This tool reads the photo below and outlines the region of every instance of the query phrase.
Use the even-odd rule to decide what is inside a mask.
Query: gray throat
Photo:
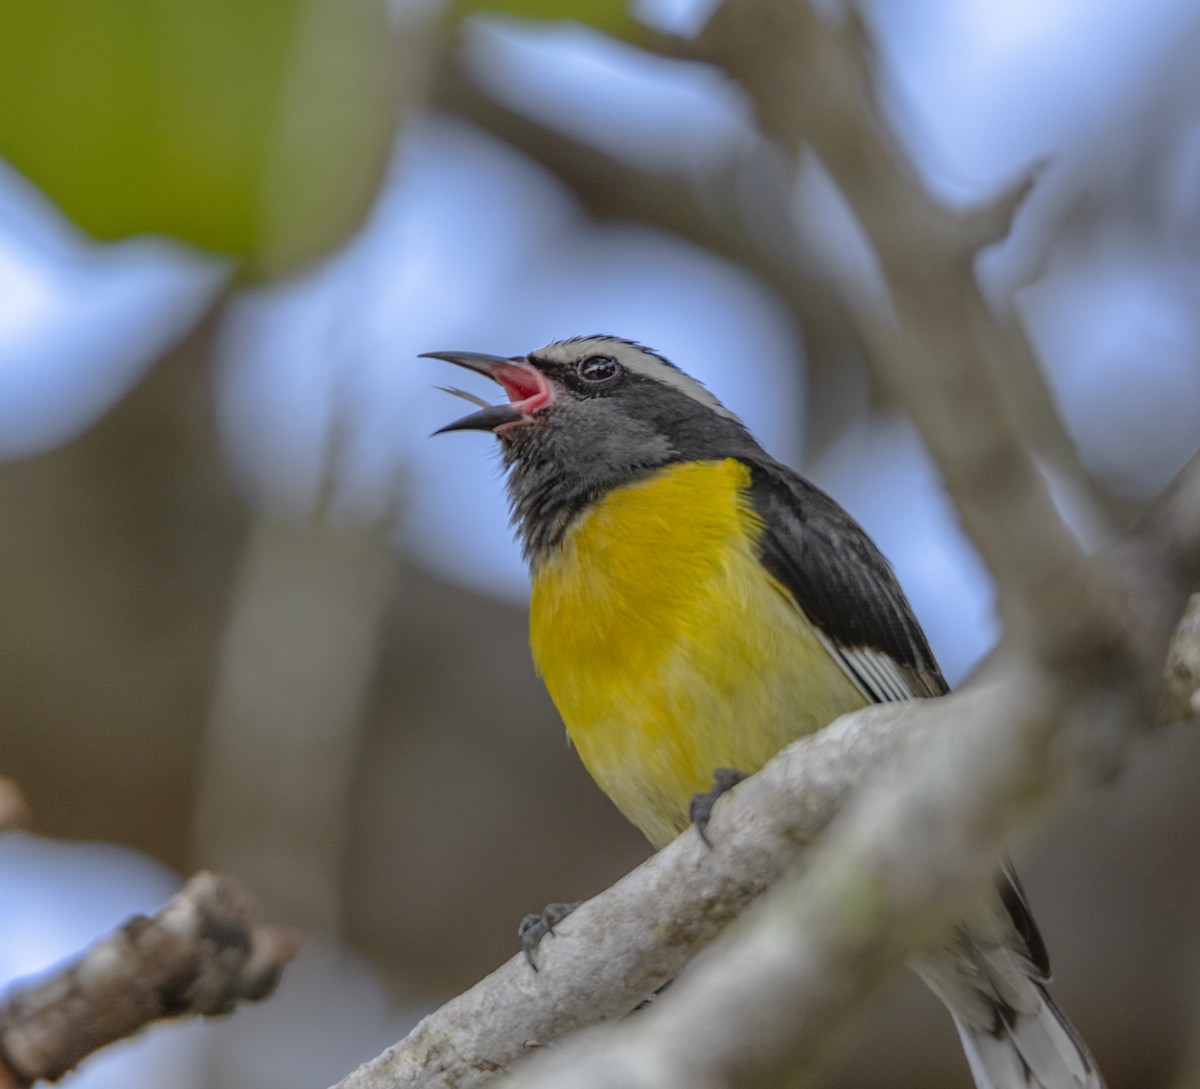
[[[569,466],[551,457],[537,456],[532,450],[519,457],[506,445],[504,452],[512,523],[519,537],[525,562],[532,568],[557,550],[571,524],[594,503],[614,488],[635,482],[673,459],[665,441],[660,455],[643,463],[622,465],[619,469],[610,465],[575,463]]]

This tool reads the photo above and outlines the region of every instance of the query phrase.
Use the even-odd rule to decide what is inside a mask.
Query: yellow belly
[[[568,532],[560,550],[534,570],[531,609],[531,644],[536,664],[586,767],[600,786],[657,847],[686,827],[690,797],[711,787],[713,769],[726,766],[752,773],[789,741],[866,702],[827,652],[787,593],[763,569],[753,551],[761,526],[745,495],[749,470],[734,460],[673,465],[649,479],[611,492],[582,515]]]

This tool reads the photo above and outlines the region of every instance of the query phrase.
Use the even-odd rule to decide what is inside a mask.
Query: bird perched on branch
[[[514,520],[531,574],[531,644],[535,663],[588,771],[624,814],[659,848],[694,822],[702,836],[715,798],[792,741],[867,703],[942,695],[948,687],[890,566],[861,528],[828,496],[767,454],[738,419],[706,389],[662,356],[631,341],[605,335],[559,341],[520,358],[455,351],[425,353],[487,376],[502,386],[509,400],[496,406],[455,390],[481,407],[441,431],[490,431],[500,440]],[[1045,947],[1014,873],[1004,866],[992,913],[963,924],[951,941],[913,964],[951,1011],[979,1089],[1101,1089],[1103,1083],[1087,1048],[1045,991],[1049,968]]]

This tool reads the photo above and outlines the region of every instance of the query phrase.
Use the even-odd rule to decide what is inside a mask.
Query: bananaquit
[[[888,563],[862,529],[829,497],[766,453],[732,412],[664,357],[627,339],[592,336],[555,342],[522,358],[450,351],[426,354],[488,376],[502,386],[509,402],[494,406],[452,389],[483,407],[441,430],[492,432],[500,441],[515,524],[532,577],[531,645],[535,663],[589,773],[622,811],[659,848],[696,820],[702,833],[716,773],[718,791],[757,769],[788,742],[870,702],[942,695],[948,690],[929,645]],[[1102,1082],[1087,1048],[1044,989],[1050,970],[1044,945],[1014,873],[1004,868],[992,914],[962,926],[955,938],[914,965],[950,1009],[979,1089],[1100,1089]]]

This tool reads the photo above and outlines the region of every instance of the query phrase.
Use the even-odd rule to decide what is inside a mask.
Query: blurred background
[[[791,162],[758,136],[747,100],[717,70],[659,55],[659,34],[694,34],[712,0],[410,0],[11,0],[0,9],[0,771],[19,782],[35,814],[35,832],[0,836],[0,985],[66,957],[133,911],[152,911],[200,866],[233,872],[312,939],[274,1000],[217,1024],[160,1027],[91,1061],[70,1083],[82,1087],[324,1087],[399,1037],[416,1018],[510,957],[524,912],[599,892],[648,853],[581,770],[528,660],[524,571],[512,542],[491,438],[428,435],[462,410],[434,386],[464,377],[417,352],[453,348],[518,354],[571,334],[610,333],[646,342],[704,380],[780,456],[835,493],[892,558],[952,682],[963,678],[996,638],[987,576],[962,539],[919,440],[865,360],[852,309],[883,291],[870,250],[819,161]],[[978,272],[996,309],[1026,326],[1042,370],[1010,376],[1027,430],[1077,531],[1091,545],[1128,523],[1200,446],[1200,10],[1188,0],[870,0],[859,5],[877,42],[877,86],[900,147],[929,187],[955,205],[982,201],[1040,162],[1039,182],[1008,241],[982,256]],[[1154,738],[1119,781],[1058,812],[1040,837],[1014,852],[1058,969],[1057,995],[1095,1050],[1112,1088],[1194,1084],[1200,1047],[1200,740],[1179,729]],[[892,983],[829,1086],[966,1087],[970,1080],[948,1017],[915,980]]]

